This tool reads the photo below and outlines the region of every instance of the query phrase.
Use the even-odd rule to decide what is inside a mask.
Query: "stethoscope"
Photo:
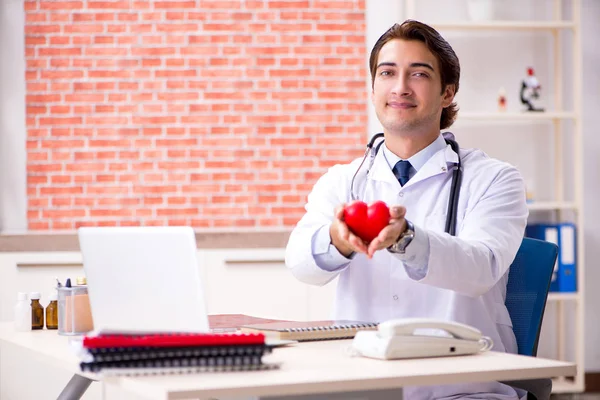
[[[445,137],[446,143],[450,145],[452,149],[458,156],[458,161],[453,168],[453,173],[449,199],[445,230],[449,234],[454,236],[456,233],[456,223],[460,188],[462,177],[461,162],[458,143],[455,140]],[[367,157],[370,156],[369,163],[366,171],[365,180],[367,179],[369,172],[373,165],[377,154],[380,148],[386,140],[382,140],[374,147],[376,140],[384,137],[384,133],[378,133],[372,137],[368,144],[362,161],[352,179],[351,184],[350,192],[352,200],[359,200],[358,196],[354,193],[354,183],[355,179],[362,167]]]

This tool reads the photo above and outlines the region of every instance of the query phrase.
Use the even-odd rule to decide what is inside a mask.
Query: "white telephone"
[[[493,345],[491,338],[484,336],[478,329],[461,323],[422,318],[400,319],[387,321],[379,324],[377,331],[358,331],[353,340],[352,351],[366,357],[384,359],[417,358],[473,354],[491,349]],[[419,333],[419,330],[436,331],[435,335]],[[445,335],[441,335],[438,330],[444,331]]]

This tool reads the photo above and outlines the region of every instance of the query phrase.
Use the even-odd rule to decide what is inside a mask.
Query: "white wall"
[[[597,265],[600,255],[600,224],[600,209],[597,202],[600,197],[600,180],[598,176],[600,169],[600,135],[598,131],[600,124],[600,47],[597,42],[600,35],[600,2],[596,0],[584,0],[582,17],[583,31],[582,41],[583,49],[583,80],[584,84],[583,101],[584,168],[585,185],[584,196],[584,208],[586,219],[585,233],[586,283],[586,370],[593,371],[600,371],[600,344],[597,339],[600,335],[600,314],[597,309],[600,304],[600,292],[597,287],[600,282],[600,270]]]
[[[23,0],[0,0],[0,158],[0,232],[23,232],[26,228],[26,161],[25,96],[24,23],[24,11]]]
[[[494,31],[484,32],[473,32],[441,31],[442,35],[451,43],[461,62],[461,85],[456,100],[463,111],[493,112],[497,110],[497,93],[502,85],[507,91],[508,111],[519,112],[522,108],[519,99],[519,86],[528,66],[534,67],[542,88],[542,98],[535,104],[552,109],[555,105],[553,86],[554,67],[553,52],[553,39],[551,33],[509,32]],[[600,135],[595,130],[600,124],[600,100],[598,94],[600,90],[600,46],[596,43],[600,33],[600,0],[582,0],[583,88],[583,119],[585,188],[584,192],[586,281],[586,336],[586,371],[600,371],[600,345],[596,339],[600,333],[600,315],[594,312],[600,301],[600,293],[595,288],[600,279],[600,271],[594,264],[600,258],[600,228],[596,222],[600,220],[596,199],[600,197],[600,180],[592,178],[600,171]],[[551,200],[554,195],[553,159],[554,149],[551,122],[491,124],[487,122],[458,122],[449,130],[455,133],[461,146],[481,148],[492,156],[508,161],[520,169],[537,200]],[[553,2],[542,0],[496,0],[495,16],[499,19],[531,20],[536,19],[551,19]],[[367,44],[369,53],[376,39],[395,22],[402,22],[405,18],[401,1],[392,8],[382,5],[382,0],[368,0],[367,5]],[[468,20],[467,0],[419,0],[414,18],[432,21]],[[554,313],[556,304],[548,304],[540,346],[540,355],[552,356],[556,354],[552,344],[554,338],[552,330],[557,323]],[[573,83],[570,48],[563,51],[564,91],[569,92]],[[382,130],[371,106],[369,116],[369,134]],[[572,174],[571,159],[565,155],[565,174]],[[567,47],[573,42],[568,32],[562,35],[563,46]],[[570,17],[570,0],[563,0],[565,17]],[[572,96],[567,94],[564,108],[572,109]],[[570,199],[572,184],[566,183],[566,200]],[[573,347],[570,343],[566,348],[568,358],[572,358]],[[565,134],[572,129],[572,123],[563,123]],[[545,215],[532,214],[532,219],[543,219]],[[568,134],[563,143],[569,148]],[[573,333],[571,328],[569,335],[573,341]],[[567,313],[574,310],[568,306]],[[567,318],[567,325],[573,319]]]
[[[366,83],[370,89],[371,85],[371,80],[369,66],[369,58],[372,47],[378,39],[387,29],[400,20],[404,9],[403,2],[399,1],[381,0],[368,0],[366,3],[366,24],[367,28],[366,37],[366,58],[365,63],[367,72]],[[381,131],[381,126],[377,118],[374,109],[369,98],[368,120],[368,138]]]

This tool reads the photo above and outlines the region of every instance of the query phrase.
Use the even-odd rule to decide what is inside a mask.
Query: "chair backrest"
[[[549,242],[528,238],[524,238],[515,258],[510,267],[507,288],[506,305],[512,321],[518,347],[518,353],[522,355],[536,356],[540,331],[549,288],[558,252],[558,246]]]

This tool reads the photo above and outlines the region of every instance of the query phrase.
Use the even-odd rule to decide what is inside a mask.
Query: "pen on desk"
[[[65,287],[70,288],[71,288],[71,282],[70,278],[67,278],[66,282]]]

